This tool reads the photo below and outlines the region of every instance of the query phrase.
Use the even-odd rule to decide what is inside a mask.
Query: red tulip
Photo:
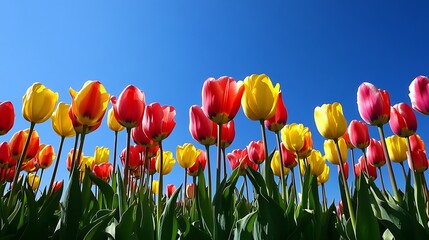
[[[25,130],[21,130],[15,133],[12,137],[9,143],[12,158],[17,162],[21,155],[26,141],[28,137],[29,132],[29,128]],[[39,137],[37,131],[34,130],[32,134],[31,135],[31,139],[27,149],[27,150],[24,162],[26,159],[27,161],[34,158],[37,154],[39,149]]]
[[[390,119],[389,123],[392,131],[395,135],[397,135],[401,137],[408,137],[412,135],[416,132],[417,128],[417,122],[416,117],[413,110],[412,109],[408,104],[404,103],[398,103],[400,104],[396,104],[392,107],[391,108]]]
[[[372,83],[364,82],[359,86],[357,94],[357,100],[358,108],[360,115],[365,122],[371,125],[379,126],[384,124],[389,121],[390,113],[390,98],[388,92],[384,90],[377,89]]]
[[[14,106],[13,105],[10,101],[6,101],[4,102],[0,102],[0,117],[1,115],[0,122],[0,136],[3,135],[4,135],[9,132],[9,131],[13,126],[15,118]]]
[[[144,134],[142,124],[141,124],[136,127],[134,127],[131,131],[131,135],[133,140],[137,145],[144,146],[153,146],[158,144],[150,138]]]
[[[226,154],[229,161],[231,169],[234,170],[241,165],[241,169],[240,174],[244,176],[245,174],[245,169],[246,165],[250,167],[255,170],[257,170],[258,166],[258,165],[250,161],[248,154],[246,147],[245,149],[238,149],[234,150],[230,153]]]
[[[348,162],[344,162],[343,164],[344,170],[344,172],[346,180],[348,180],[349,174],[349,167]],[[340,175],[340,165],[338,165],[338,172]]]
[[[413,151],[421,150],[425,151],[425,145],[423,141],[419,135],[417,134],[413,134],[413,135],[409,137],[410,141],[411,149]]]
[[[378,141],[372,138],[371,137],[370,143],[367,149],[367,160],[370,166],[371,165],[376,167],[380,167],[383,166],[386,162],[383,150],[382,144]]]
[[[174,184],[167,184],[166,189],[167,197],[170,198],[176,190],[176,188]]]
[[[6,142],[2,142],[0,145],[0,171],[2,171],[2,169],[12,167],[10,166],[11,158],[11,154],[9,146],[10,145]],[[15,161],[14,161],[15,163],[17,162]]]
[[[280,90],[278,97],[278,99],[276,107],[276,111],[274,115],[274,116],[269,119],[264,121],[265,127],[269,130],[274,132],[278,132],[279,131],[285,126],[287,122],[288,116],[287,110],[282,98],[282,93]]]
[[[150,157],[149,168],[149,174],[152,175],[156,173],[156,161],[157,157],[155,156],[151,158]]]
[[[364,156],[361,156],[358,161],[359,162],[355,164],[354,169],[355,169],[356,177],[360,176],[361,172],[366,172],[365,161]],[[371,177],[374,181],[377,177],[377,174],[376,167],[370,164],[368,164],[369,177]]]
[[[193,138],[200,143],[204,145],[212,145],[216,143],[217,133],[217,124],[207,118],[202,109],[196,105],[192,105],[189,111],[190,122],[189,126],[189,130]]]
[[[68,171],[71,171],[72,164],[72,160],[74,152],[74,149],[71,149],[68,154],[66,162],[66,167]],[[80,158],[80,159],[75,162],[76,166],[75,164],[76,167],[80,165],[79,164],[82,162],[83,156],[83,151],[82,154]],[[75,156],[76,159],[77,157],[77,155],[78,151],[76,151]]]
[[[54,193],[58,191],[63,185],[63,181],[64,182],[62,179],[61,181],[57,181],[53,183],[52,188]]]
[[[187,185],[186,188],[186,194],[187,198],[191,198],[190,199],[194,198],[194,191],[195,185],[192,183],[191,183]]]
[[[146,106],[145,109],[144,117],[142,125],[143,125],[143,131],[147,137],[152,138],[155,142],[159,142],[166,138],[170,135],[176,124],[174,118],[176,114],[174,107],[170,106],[162,106],[158,103],[153,103]]]
[[[407,155],[408,159],[409,167],[411,170],[415,170],[417,172],[421,173],[427,170],[428,166],[428,160],[426,154],[426,152],[420,149],[415,150],[417,151],[412,151],[412,155],[410,156],[409,152],[407,150]],[[411,157],[414,164],[414,168],[413,169],[413,165],[411,162]]]
[[[360,149],[364,149],[369,146],[370,140],[369,132],[368,127],[366,124],[360,121],[356,120],[352,120],[348,128],[348,135],[353,146]]]
[[[108,182],[110,178],[111,174],[113,170],[113,167],[111,163],[102,163],[94,165],[93,171],[94,175],[106,182]]]
[[[259,165],[260,164],[265,160],[265,156],[264,143],[260,140],[256,142],[255,141],[251,141],[247,147],[248,157],[249,155],[249,160]]]
[[[10,168],[2,169],[0,169],[0,175],[1,173],[0,180],[3,182],[12,182],[14,177],[16,167],[11,167]]]
[[[207,117],[213,121],[218,124],[222,124],[226,123],[234,118],[237,113],[239,109],[241,104],[241,100],[244,90],[244,86],[241,81],[237,83],[232,77],[223,76],[218,79],[208,78],[204,83],[202,93],[203,110]]]
[[[200,152],[199,154],[194,165],[191,167],[187,169],[187,174],[191,176],[198,176],[198,170],[200,166],[201,168],[201,170],[204,171],[206,164],[207,161],[206,156],[206,152],[201,150],[198,151]]]
[[[231,145],[235,138],[235,125],[234,120],[232,120],[225,124],[222,124],[222,129],[221,144],[221,148],[225,149]]]
[[[120,124],[127,128],[133,128],[137,126],[141,123],[143,117],[145,106],[145,98],[144,94],[141,90],[136,87],[132,85],[128,85],[117,98],[113,95],[110,100],[113,106],[114,113],[115,117]]]
[[[425,76],[418,76],[413,80],[409,86],[409,92],[410,90],[409,96],[411,100],[413,109],[423,114],[429,115],[429,78]]]
[[[131,169],[135,169],[139,167],[141,162],[141,159],[139,151],[135,146],[130,146],[129,150],[130,154],[129,158],[128,167]],[[127,148],[124,148],[122,152],[121,153],[120,158],[123,165],[125,165],[125,163],[127,152]]]
[[[297,162],[295,153],[286,149],[287,148],[283,145],[285,144],[281,144],[281,148],[283,160],[283,165],[288,168],[291,169],[297,165]]]
[[[343,134],[342,138],[345,140],[347,147],[347,148],[352,149],[353,149],[356,147],[351,143],[350,136],[348,133],[348,131],[347,131]],[[350,125],[349,126],[350,128]]]

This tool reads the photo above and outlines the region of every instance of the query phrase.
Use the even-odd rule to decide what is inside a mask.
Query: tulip
[[[313,149],[313,142],[311,132],[310,130],[304,132],[304,144],[302,148],[297,153],[299,158],[304,159],[302,158],[307,158],[311,153],[311,152]]]
[[[405,160],[407,159],[406,151],[407,151],[406,139],[398,136],[396,135],[392,135],[394,136],[387,137],[386,140],[386,144],[388,149],[389,155],[392,161],[397,163],[401,163]]]
[[[278,100],[280,85],[277,83],[275,87],[273,85],[270,79],[267,75],[263,74],[260,75],[254,74],[253,75],[246,77],[244,81],[244,85],[245,89],[241,100],[241,104],[244,112],[247,117],[252,120],[266,120],[271,118],[276,112],[276,107]]]
[[[117,98],[114,96],[111,97],[111,104],[112,102],[115,117],[121,125],[127,128],[132,128],[138,126],[142,120],[145,107],[145,98],[144,94],[141,90],[136,87],[132,85],[128,85]]]
[[[113,131],[118,132],[122,131],[125,127],[120,124],[116,118],[114,114],[114,112],[113,108],[114,107],[110,108],[108,112],[107,123],[108,127]]]
[[[347,123],[343,113],[342,107],[340,103],[336,102],[332,104],[324,104],[320,107],[316,107],[314,111],[314,117],[317,129],[322,136],[328,139],[337,139],[343,135],[347,129]]]
[[[327,183],[326,182],[328,181],[329,177],[330,169],[328,165],[326,164],[324,164],[323,171],[317,178],[319,186],[321,184]]]
[[[400,103],[391,107],[390,118],[389,124],[393,133],[401,137],[408,137],[412,135],[416,132],[417,128],[417,122],[416,117],[411,107],[405,103]]]
[[[370,141],[370,145],[368,146],[367,153],[367,157],[369,164],[370,164],[376,167],[380,167],[384,165],[386,162],[385,160],[382,146],[380,142],[372,138]]]
[[[80,164],[80,171],[84,173],[86,168],[88,168],[92,171],[94,167],[95,163],[94,157],[92,156],[84,156],[83,155],[82,160]]]
[[[5,169],[11,167],[13,166],[9,166],[11,162],[11,154],[8,142],[2,142],[0,145],[0,171],[2,171],[2,169]]]
[[[144,146],[153,146],[158,144],[151,138],[146,135],[143,130],[143,126],[141,123],[140,125],[136,127],[131,130],[131,135],[133,140],[137,145]]]
[[[103,163],[99,163],[94,165],[93,170],[94,175],[106,182],[109,182],[109,179],[113,170],[113,167],[111,163],[105,162]]]
[[[209,119],[207,117],[204,113],[201,107],[196,105],[192,105],[189,111],[189,119],[190,117],[189,130],[192,137],[201,144],[206,145],[212,145],[216,143],[217,133],[217,124]]]
[[[418,76],[413,80],[409,86],[409,96],[411,100],[413,109],[423,114],[429,115],[429,81],[428,77],[424,76]]]
[[[364,82],[359,86],[357,94],[357,98],[358,108],[360,115],[365,122],[371,125],[376,126],[380,126],[388,122],[390,117],[390,98],[388,92],[384,90],[377,89],[372,83]]]
[[[31,188],[32,188],[34,192],[35,191],[38,189],[40,182],[40,177],[37,175],[33,173],[29,173],[27,177],[27,182]]]
[[[368,128],[366,124],[360,121],[356,120],[352,120],[348,128],[348,134],[350,138],[350,142],[352,143],[354,147],[361,149],[365,149],[369,145],[370,141],[369,132]]]
[[[152,175],[156,173],[156,163],[157,157],[155,156],[151,158],[150,157],[149,167],[148,169],[149,175]]]
[[[10,101],[6,101],[4,102],[0,102],[0,117],[1,115],[0,122],[0,136],[3,135],[7,134],[13,126],[15,118],[14,106],[13,105]]]
[[[346,142],[347,148],[351,149],[352,150],[356,147],[351,143],[350,136],[347,130],[343,135],[342,137]],[[349,126],[348,130],[350,128],[350,124]]]
[[[39,169],[37,163],[37,159],[35,158],[32,159],[23,163],[21,169],[19,170],[23,170],[27,172],[28,173],[35,172]]]
[[[359,159],[357,164],[355,164],[354,168],[356,176],[357,177],[359,177],[363,171],[364,172],[367,173],[369,177],[373,179],[374,181],[377,177],[377,174],[376,167],[370,164],[368,165],[366,170],[365,161],[365,157],[363,156],[362,155]],[[368,168],[368,172],[367,170]]]
[[[292,123],[285,126],[281,131],[281,138],[283,143],[288,150],[293,152],[295,153],[302,149],[305,143],[305,135],[308,130],[309,132],[309,129],[301,124]]]
[[[176,190],[176,188],[174,184],[167,184],[166,188],[167,198],[170,198]]]
[[[153,194],[158,195],[159,193],[159,184],[158,180],[154,180],[153,179],[151,188],[153,193]]]
[[[74,166],[79,166],[81,164],[82,160],[83,156],[82,158],[83,152],[79,159],[77,159],[73,160],[73,156],[75,155],[75,150],[73,149],[71,149],[68,154],[66,162],[66,167],[68,171],[71,171],[73,165]],[[73,162],[73,161],[75,161],[74,165]]]
[[[283,165],[288,168],[290,169],[294,168],[297,164],[296,156],[294,152],[287,150],[284,144],[283,145],[282,143],[281,148],[283,159]]]
[[[96,146],[96,148],[94,154],[95,164],[106,163],[110,160],[109,159],[110,152],[109,148]]]
[[[162,106],[158,103],[153,103],[146,106],[144,114],[143,126],[143,131],[147,137],[152,138],[155,142],[159,142],[168,137],[172,131],[176,124],[174,118],[176,114],[174,107],[170,106]]]
[[[186,170],[188,168],[192,167],[195,163],[198,155],[200,154],[195,147],[195,146],[189,143],[186,143],[182,146],[177,146],[176,151],[176,156],[180,166]]]
[[[191,183],[187,185],[186,188],[186,194],[187,198],[191,199],[194,198],[195,186],[193,183]]]
[[[21,130],[15,133],[12,137],[9,143],[12,158],[17,162],[23,152],[24,147],[29,134],[30,129],[25,129],[27,130]],[[29,144],[25,155],[25,160],[23,161],[28,161],[36,156],[39,149],[39,137],[37,131],[34,130],[32,134],[31,135]]]
[[[282,93],[283,92],[279,91],[278,97],[275,114],[270,118],[264,121],[265,127],[269,130],[275,132],[279,132],[286,124],[288,116],[287,110],[282,98]]]
[[[345,179],[348,180],[349,174],[349,167],[348,162],[344,162],[343,165],[344,169]],[[338,172],[340,175],[340,165],[338,165]]]
[[[194,177],[198,176],[198,171],[200,167],[202,171],[204,171],[207,161],[205,152],[201,150],[198,150],[198,155],[194,164],[194,165],[187,169],[187,174]]]
[[[129,155],[128,168],[134,170],[140,166],[141,160],[140,154],[138,150],[135,146],[130,146],[129,153]],[[120,156],[121,161],[125,169],[127,153],[127,148],[124,148]]]
[[[74,130],[76,134],[82,134],[84,129],[83,128],[84,126],[79,122],[78,121],[76,115],[74,115],[72,106],[71,105],[68,112],[69,114],[69,118],[71,119]],[[86,126],[86,129],[85,134],[88,134],[98,129],[101,125],[102,119],[104,116],[103,114],[94,125],[90,126]]]
[[[238,111],[240,107],[241,100],[245,88],[241,81],[237,82],[231,77],[223,76],[218,79],[208,78],[204,83],[202,93],[203,110],[207,117],[217,124],[223,124],[228,122],[234,118]]]
[[[55,111],[53,112],[51,117],[52,123],[52,127],[57,134],[62,137],[71,137],[76,135],[76,133],[74,129],[72,121],[69,116],[69,113],[70,105],[63,102],[60,102],[57,107]]]
[[[314,176],[318,176],[322,174],[324,169],[325,163],[325,161],[320,151],[312,149],[311,153],[307,159],[307,161],[310,167],[310,171]]]
[[[170,173],[176,161],[173,157],[173,156],[172,152],[168,151],[163,151],[163,155],[162,175],[166,175],[166,174]],[[159,174],[161,171],[161,154],[158,154],[158,155],[156,159],[156,170]]]
[[[330,139],[324,141],[324,146],[325,158],[332,164],[339,165],[340,161],[337,150],[334,140]],[[338,138],[338,143],[341,155],[342,162],[345,163],[347,159],[348,155],[347,150],[347,146],[345,140],[342,138]]]
[[[411,154],[408,150],[407,152],[409,167],[411,170],[416,172],[417,173],[422,173],[427,170],[428,166],[428,160],[426,154],[426,152],[420,149],[415,150],[417,151],[412,151]]]
[[[37,164],[39,168],[45,169],[49,167],[52,163],[55,158],[55,154],[54,149],[52,145],[41,145],[41,146],[37,155]]]
[[[32,123],[40,123],[44,122],[51,117],[58,99],[58,93],[55,93],[51,90],[40,83],[35,83],[30,87],[28,88],[23,98],[23,104],[22,111],[24,118],[28,121]]]
[[[2,171],[0,171],[1,174],[0,179],[1,181],[6,182],[12,182],[15,174],[15,169],[17,168],[13,167],[8,167],[10,168],[7,168]]]
[[[280,160],[280,156],[279,151],[275,151],[271,162],[271,168],[275,176],[281,177]],[[289,168],[283,166],[283,168],[284,174],[288,174],[290,170]]]
[[[265,155],[264,146],[263,142],[260,140],[256,142],[255,141],[251,141],[247,147],[247,149],[249,160],[258,165],[262,163],[265,159]]]
[[[52,189],[54,193],[58,192],[59,189],[63,186],[63,182],[65,181],[62,180],[60,181],[58,181],[54,182],[51,188]]]
[[[103,117],[106,111],[109,100],[109,95],[103,85],[98,81],[87,81],[79,92],[77,92],[70,87],[70,93],[72,97],[72,111],[76,118],[79,123],[83,125],[89,126],[93,126],[99,123],[101,118]]]
[[[230,153],[227,154],[231,169],[234,170],[241,165],[240,170],[240,175],[244,176],[245,174],[246,176],[245,167],[248,166],[256,171],[258,167],[258,165],[250,161],[246,147],[245,149],[238,149],[234,150]]]

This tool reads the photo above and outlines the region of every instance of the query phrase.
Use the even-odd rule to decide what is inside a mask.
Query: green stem
[[[183,192],[183,215],[185,214],[186,208],[186,194],[187,178],[187,168],[185,168],[184,171],[184,187],[182,188]]]
[[[58,152],[56,159],[56,160],[53,172],[49,186],[48,194],[49,192],[50,194],[52,190],[52,186],[54,182],[56,175],[58,167],[59,161],[60,159],[63,146],[63,145],[65,138],[64,136],[61,136],[60,144]]]
[[[17,185],[18,178],[20,173],[21,167],[26,156],[27,151],[31,138],[31,136],[34,130],[35,124],[34,122],[31,122],[29,131],[26,142],[24,146],[23,150],[19,159],[17,163],[15,171],[14,176],[12,183],[12,189],[8,199],[8,204],[6,205],[10,206],[13,196],[15,196],[16,192],[19,187]]]
[[[36,190],[36,196],[37,194],[37,193],[39,190],[41,184],[44,171],[44,168],[43,170],[42,168],[41,173],[39,180],[39,184]]]
[[[127,138],[126,153],[126,157],[124,167],[124,189],[127,190],[129,179],[129,162],[130,146],[131,132],[131,128],[126,128],[127,134]]]
[[[326,194],[325,187],[324,183],[320,184],[322,185],[322,193],[323,201],[324,211],[326,212],[328,210],[327,203],[327,199]]]
[[[407,176],[404,166],[403,162],[400,162],[401,167],[404,177],[405,182],[407,180]]]
[[[411,171],[413,176],[414,182],[414,188],[418,195],[422,193],[418,190],[421,189],[421,186],[418,186],[417,181],[417,174],[415,170],[414,161],[412,153],[410,140],[408,136],[407,139],[407,146],[411,163]]]
[[[356,177],[356,172],[354,167],[355,165],[354,148],[353,150],[353,148],[349,149],[351,150],[352,162],[353,166],[352,164],[352,168],[354,173],[354,177]]]
[[[296,159],[298,167],[300,179],[299,177],[300,180],[301,186],[302,189],[303,183],[303,178],[301,169],[301,165],[299,161],[300,161],[298,151],[296,151]]]
[[[227,176],[226,165],[226,152],[225,148],[222,148],[222,154],[223,162],[224,178],[228,177]]]
[[[338,142],[338,139],[334,139],[334,141],[336,145],[337,153],[340,161],[339,162],[340,170],[343,183],[343,187],[345,188],[346,200],[349,211],[350,217],[351,222],[354,234],[356,234],[356,219],[354,209],[352,204],[349,190],[347,182],[345,175],[345,172],[342,158]],[[344,198],[343,201],[344,203]]]
[[[248,203],[250,204],[249,194],[248,185],[247,178],[245,174],[244,176],[244,182],[246,191],[246,195]]]
[[[293,189],[295,197],[295,204],[298,204],[298,200],[297,191],[295,177],[294,168],[295,167],[291,168],[292,176],[292,181]]]
[[[262,135],[262,139],[264,144],[265,162],[265,166],[263,170],[263,172],[264,178],[266,182],[266,186],[268,191],[268,194],[272,197],[274,194],[273,189],[269,186],[271,186],[275,185],[274,180],[273,173],[271,167],[271,159],[269,159],[268,152],[268,147],[267,143],[266,132],[264,122],[264,120],[260,120],[261,131]]]
[[[207,168],[208,176],[208,194],[210,200],[211,198],[212,187],[211,180],[212,182],[211,173],[211,167],[210,158],[209,149],[209,145],[205,145],[206,152],[207,166],[208,170]]]
[[[148,189],[148,185],[150,181],[150,163],[151,159],[149,159],[148,145],[147,147],[146,145],[145,154],[145,167],[146,173],[147,177],[146,175],[145,185],[146,189]]]
[[[157,217],[158,231],[160,231],[160,220],[162,212],[162,204],[163,188],[163,154],[162,141],[160,141],[159,144],[160,153],[160,157],[159,178],[158,192],[157,207]]]
[[[361,149],[364,157],[365,166],[366,174],[369,178],[369,175],[368,162],[366,153],[364,149]]]
[[[378,167],[379,172],[380,176],[381,185],[382,185],[383,192],[387,193],[385,187],[383,178],[381,168],[382,167]],[[368,174],[369,176],[369,171]]]
[[[286,201],[286,186],[284,169],[283,162],[282,150],[281,146],[280,135],[279,131],[276,131],[275,133],[277,141],[279,155],[280,159],[279,157],[280,164],[279,162],[280,170],[280,175],[282,187],[282,193],[284,201]]]
[[[69,173],[69,178],[71,177],[72,171],[73,170],[75,166],[75,162],[77,150],[77,147],[79,139],[80,134],[78,133],[77,132],[75,136],[75,140],[74,144],[72,157],[71,162],[71,167]]]
[[[87,125],[83,125],[82,130],[81,136],[79,149],[77,157],[78,160],[80,160],[82,155],[84,142],[85,137],[88,126]],[[82,163],[81,164],[80,162],[78,167],[80,168],[80,167]]]
[[[116,171],[116,167],[117,151],[117,143],[118,135],[118,131],[115,131],[114,147],[113,163],[113,167],[112,176],[115,175]]]
[[[216,188],[217,190],[220,184],[220,170],[221,164],[220,166],[221,158],[221,146],[222,128],[222,124],[218,124],[217,139],[217,159],[216,176]],[[209,189],[210,195],[208,196],[211,196],[211,188]],[[210,198],[210,202],[211,201],[211,197]]]
[[[388,152],[385,140],[384,130],[383,129],[383,125],[379,125],[378,128],[380,136],[380,138],[384,152],[385,158],[388,168],[391,184],[394,192],[394,196],[396,201],[400,202],[401,200],[397,186],[393,170],[392,166]]]

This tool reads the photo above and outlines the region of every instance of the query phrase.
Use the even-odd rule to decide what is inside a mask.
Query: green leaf
[[[213,228],[213,213],[211,201],[208,196],[208,194],[206,188],[204,173],[200,167],[199,171],[196,197],[197,205],[201,220],[205,230],[209,233],[210,236],[213,236],[214,233]]]
[[[126,189],[125,191],[124,186],[120,171],[117,172],[118,186],[118,197],[119,211],[119,215],[121,216],[123,215],[125,211],[127,211],[128,206],[126,194]]]
[[[135,203],[132,203],[128,208],[123,214],[115,230],[115,238],[118,239],[129,239],[130,237],[135,238],[136,238],[135,234],[133,230],[133,225],[135,220],[134,217],[134,213]]]
[[[267,159],[266,159],[262,170],[264,179],[266,184],[266,188],[269,194],[269,196],[273,197],[275,192],[279,193],[278,192],[278,187],[274,180],[274,175],[271,168],[271,162],[275,152],[275,148],[270,154]],[[278,198],[279,195],[277,193],[277,198]],[[279,200],[278,199],[274,199],[277,200]]]
[[[107,206],[109,209],[113,209],[113,198],[114,192],[111,186],[107,183],[101,179],[97,177],[91,172],[90,171],[89,176],[93,183],[95,183],[103,194],[107,202]]]
[[[367,182],[367,178],[363,176],[358,178],[359,184],[359,188],[357,191],[357,203],[356,226],[356,239],[379,239],[381,235],[379,229],[378,222],[372,211],[370,200],[373,197],[369,194],[369,190]]]
[[[139,206],[141,207],[142,211],[142,217],[140,226],[141,232],[137,231],[138,235],[140,233],[139,237],[141,238],[139,239],[145,239],[150,240],[155,239],[155,222],[153,214],[154,212],[154,207],[153,203],[150,199],[150,194],[151,194],[149,189],[146,189],[143,195],[143,198],[139,199]]]
[[[176,210],[175,212],[177,198],[179,194],[182,187],[183,186],[179,186],[173,194],[168,200],[165,208],[161,217],[160,224],[160,228],[158,232],[159,239],[170,239],[174,240],[177,239],[178,224],[177,221]]]
[[[248,215],[241,219],[237,221],[237,226],[234,230],[234,239],[237,240],[249,240],[253,239],[252,236],[253,227],[256,219],[257,219],[257,211],[255,211],[248,214]]]
[[[93,217],[96,219],[92,219],[90,224],[85,226],[82,230],[82,234],[86,235],[82,238],[86,240],[99,239],[104,239],[106,238],[106,234],[105,229],[109,223],[112,218],[114,217],[115,213],[116,210],[109,210],[103,209],[105,210],[99,210],[95,216]]]

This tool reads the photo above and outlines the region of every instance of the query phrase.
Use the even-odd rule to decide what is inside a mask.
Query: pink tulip
[[[386,162],[383,150],[382,144],[378,141],[372,138],[371,137],[370,143],[367,149],[367,159],[369,164],[376,167],[380,167],[384,165]]]
[[[197,106],[198,105],[194,105],[190,107],[189,113],[190,119],[189,130],[193,138],[200,143],[204,145],[212,145],[216,143],[217,135],[217,124],[209,119],[207,117],[204,113],[201,107]]]
[[[367,148],[370,142],[370,139],[368,127],[366,124],[360,121],[356,120],[352,120],[348,128],[348,134],[350,138],[350,142],[352,143],[354,147],[361,149]]]
[[[418,76],[413,80],[409,86],[409,96],[411,100],[413,109],[423,114],[429,115],[429,78],[425,76]]]
[[[281,130],[286,124],[288,116],[287,110],[282,98],[282,92],[280,91],[278,95],[278,101],[276,107],[276,111],[274,115],[269,119],[264,121],[265,127],[269,130],[275,132],[277,132]]]
[[[412,135],[416,132],[417,128],[417,122],[416,117],[413,110],[412,109],[408,104],[404,103],[400,103],[391,107],[390,119],[389,124],[393,133],[401,137],[408,137]]]
[[[357,100],[358,108],[360,115],[365,122],[371,125],[378,126],[385,124],[389,121],[390,113],[390,98],[388,92],[384,90],[377,89],[372,83],[364,82],[359,86],[357,94]]]
[[[247,150],[250,161],[259,165],[260,164],[265,160],[265,156],[264,143],[260,140],[256,142],[255,141],[251,141],[247,147]]]

